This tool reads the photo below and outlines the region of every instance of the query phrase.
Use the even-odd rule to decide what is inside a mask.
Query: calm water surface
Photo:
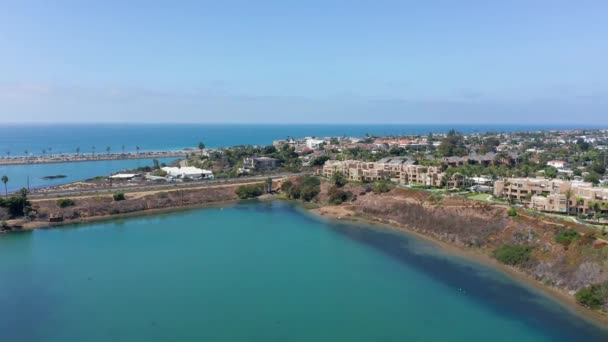
[[[33,164],[15,165],[0,165],[0,175],[7,175],[9,181],[7,184],[8,191],[15,191],[28,186],[28,177],[30,189],[64,184],[91,178],[98,176],[107,176],[117,171],[153,165],[153,159],[128,159],[126,160],[115,160],[93,161],[66,163]],[[159,162],[168,164],[178,158],[157,158]],[[68,177],[47,180],[41,178],[52,175],[65,175]]]
[[[311,217],[285,203],[247,203],[225,208],[210,208],[170,214],[82,225],[69,228],[38,231],[0,236],[0,341],[175,341],[182,340],[215,341],[583,341],[608,341],[607,334],[570,313],[555,302],[491,269],[438,250],[435,246],[412,237],[370,228],[328,222]]]

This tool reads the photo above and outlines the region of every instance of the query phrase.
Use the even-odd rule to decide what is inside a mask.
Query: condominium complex
[[[413,165],[413,160],[409,159],[395,158],[386,158],[376,162],[367,162],[354,160],[338,161],[327,161],[321,171],[322,175],[329,178],[333,176],[336,172],[340,172],[348,179],[354,181],[366,181],[389,180],[402,184],[420,184],[438,187],[442,186],[442,179],[444,175],[441,167],[429,166]]]
[[[569,209],[571,213],[586,214],[593,209],[593,203],[600,202],[602,211],[608,211],[608,188],[593,187],[592,183],[560,180],[552,179],[554,180],[535,178],[508,178],[502,180],[496,181],[494,185],[494,195],[498,197],[521,201],[530,207],[541,211],[566,213]]]

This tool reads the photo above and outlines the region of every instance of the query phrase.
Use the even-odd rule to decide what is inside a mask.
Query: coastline
[[[316,217],[343,223],[348,223],[356,225],[360,225],[393,231],[402,234],[410,235],[428,242],[449,253],[468,259],[472,261],[499,271],[523,285],[548,297],[560,303],[566,310],[603,329],[608,330],[608,314],[586,308],[577,303],[574,297],[557,288],[542,283],[518,269],[501,263],[491,257],[480,249],[468,249],[459,247],[413,230],[394,222],[387,223],[374,219],[358,216],[354,216],[342,206],[323,206],[313,209],[304,209],[310,214]]]
[[[0,158],[0,166],[21,165],[34,165],[43,164],[66,163],[101,161],[114,160],[126,160],[145,159],[160,158],[183,157],[193,151],[181,150],[179,151],[160,151],[133,153],[115,154],[102,154],[94,155],[86,154],[78,155],[72,154],[53,156],[18,157],[4,158]]]
[[[383,220],[355,215],[344,206],[322,205],[316,208],[306,208],[300,201],[289,201],[297,204],[307,213],[319,218],[357,225],[358,224],[385,229],[413,236],[429,242],[449,253],[457,255],[497,270],[526,286],[558,302],[568,311],[604,329],[608,329],[608,315],[597,311],[588,309],[578,304],[573,296],[557,288],[542,283],[520,270],[500,263],[481,249],[471,249],[457,246],[419,232],[393,221]],[[37,229],[49,229],[89,223],[136,217],[142,217],[168,213],[172,213],[202,208],[215,207],[222,207],[232,205],[242,200],[236,199],[222,199],[208,202],[155,208],[115,214],[84,217],[58,222],[35,221],[25,225],[20,229],[9,231],[4,233],[16,233],[30,231]],[[265,195],[259,198],[260,201],[267,201],[284,200],[275,195]]]
[[[66,227],[72,225],[77,225],[98,222],[109,221],[119,219],[142,217],[168,213],[177,213],[190,210],[214,207],[224,207],[238,203],[240,200],[236,199],[234,200],[222,200],[220,201],[171,207],[149,209],[138,211],[108,215],[85,217],[73,220],[58,222],[47,222],[37,221],[18,230],[9,231],[3,233],[15,233],[26,232],[41,229],[49,229]]]

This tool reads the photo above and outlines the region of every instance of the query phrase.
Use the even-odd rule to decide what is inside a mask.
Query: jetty
[[[114,160],[141,159],[176,157],[180,158],[186,156],[193,151],[188,149],[189,150],[167,151],[135,152],[125,153],[87,154],[68,154],[46,155],[25,156],[5,157],[0,159],[0,165],[12,165],[35,164],[60,163],[73,162],[95,161]]]

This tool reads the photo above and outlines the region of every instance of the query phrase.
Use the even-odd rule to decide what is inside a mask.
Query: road
[[[312,174],[312,172],[302,172],[300,173],[285,173],[235,178],[231,179],[219,179],[170,183],[156,183],[151,181],[146,184],[131,186],[123,186],[103,187],[92,189],[64,190],[37,192],[35,191],[28,195],[31,199],[40,199],[56,197],[75,196],[82,196],[109,193],[121,191],[122,192],[154,191],[159,190],[167,190],[204,187],[213,185],[224,184],[234,184],[245,183],[255,181],[261,181],[269,178],[276,179]]]

